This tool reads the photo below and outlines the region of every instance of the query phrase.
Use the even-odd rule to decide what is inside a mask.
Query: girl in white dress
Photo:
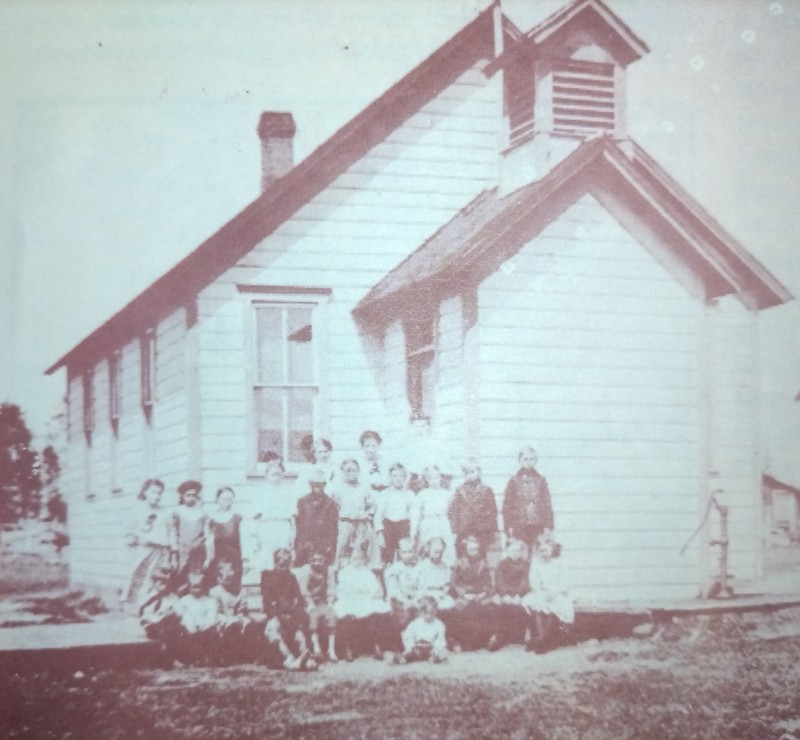
[[[282,548],[291,550],[294,539],[294,522],[296,510],[297,496],[293,486],[287,483],[284,478],[285,468],[280,460],[271,460],[266,467],[266,483],[256,501],[251,502],[249,509],[242,523],[242,554],[244,562],[244,582],[248,584],[260,582],[260,573],[274,568],[273,553]]]
[[[568,574],[560,559],[561,546],[553,540],[551,532],[546,530],[537,539],[531,554],[529,577],[530,590],[522,599],[522,604],[532,616],[530,630],[532,636],[527,648],[536,652],[544,652],[552,646],[555,637],[559,630],[565,630],[564,625],[573,623],[575,615],[574,603],[568,591]]]
[[[128,533],[128,546],[134,549],[136,554],[136,561],[125,596],[126,603],[137,609],[159,590],[159,586],[152,577],[160,570],[167,569],[170,563],[170,545],[166,514],[161,507],[162,495],[165,487],[163,481],[156,479],[148,479],[144,483],[137,497],[138,501],[136,516]]]
[[[449,520],[448,513],[452,493],[442,484],[442,475],[438,466],[433,465],[425,468],[423,474],[423,479],[425,486],[417,495],[411,521],[411,534],[419,552],[431,538],[438,537],[445,542],[445,550],[443,556],[443,562],[449,566],[456,560],[455,539]]]

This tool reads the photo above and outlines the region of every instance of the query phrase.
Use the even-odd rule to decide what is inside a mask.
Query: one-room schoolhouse
[[[143,479],[161,477],[171,492],[184,479],[202,480],[207,497],[225,484],[244,502],[264,488],[264,457],[279,454],[294,473],[308,467],[302,441],[310,435],[332,440],[337,459],[356,452],[363,429],[379,429],[388,454],[402,459],[403,449],[446,450],[451,461],[476,457],[499,502],[522,444],[533,444],[551,491],[556,531],[579,603],[695,597],[717,577],[717,509],[704,518],[712,494],[728,508],[729,570],[737,583],[759,579],[763,554],[757,339],[759,312],[792,299],[787,290],[626,133],[626,72],[649,47],[600,0],[574,0],[530,29],[517,28],[495,2],[300,163],[292,160],[295,123],[289,112],[265,112],[257,125],[263,153],[263,193],[48,369],[67,368],[69,437],[63,488],[70,506],[72,581],[121,589],[128,575],[123,542],[125,519]]]

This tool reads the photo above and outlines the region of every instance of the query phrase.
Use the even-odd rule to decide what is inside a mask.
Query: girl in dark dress
[[[242,568],[242,560],[240,530],[242,516],[234,511],[235,493],[231,487],[221,487],[216,494],[217,509],[210,514],[209,527],[213,558],[211,572],[216,574],[219,563],[224,562],[230,563],[233,568],[233,574],[229,580],[229,587],[234,589],[237,594],[241,586]]]
[[[180,504],[173,512],[169,522],[170,530],[170,537],[174,567],[178,574],[178,580],[181,585],[188,584],[190,574],[204,574],[213,558],[213,552],[209,549],[213,546],[209,533],[209,519],[200,500],[201,483],[190,479],[181,484],[178,489]]]

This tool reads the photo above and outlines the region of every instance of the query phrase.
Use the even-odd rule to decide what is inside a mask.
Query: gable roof
[[[494,52],[494,3],[482,12],[413,70],[367,107],[283,177],[278,180],[209,238],[47,369],[46,374],[79,361],[87,363],[107,352],[109,348],[130,340],[164,316],[190,301],[197,292],[206,286],[248,252],[403,122],[480,59],[492,59]],[[513,39],[524,35],[506,18],[502,18],[503,31]]]
[[[762,485],[765,487],[776,490],[782,490],[791,493],[800,500],[800,488],[790,485],[767,473],[762,473]]]
[[[671,248],[704,285],[707,299],[734,293],[749,307],[761,309],[791,300],[791,294],[656,163],[643,149],[631,141],[620,143],[607,134],[587,140],[541,179],[503,196],[497,187],[483,192],[379,282],[353,310],[357,318],[413,305],[416,299],[446,293],[487,276],[589,189],[607,189],[626,202],[634,202],[638,217],[646,212],[659,234],[668,234]]]
[[[615,51],[620,63],[627,65],[649,52],[649,48],[645,42],[633,33],[631,29],[600,0],[575,0],[550,15],[525,34],[537,46],[548,46],[567,26],[602,33],[604,43]]]

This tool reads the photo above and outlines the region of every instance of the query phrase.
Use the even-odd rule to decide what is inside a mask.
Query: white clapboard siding
[[[578,589],[673,584],[689,596],[697,586],[696,556],[680,556],[680,548],[697,523],[699,454],[697,305],[668,272],[624,230],[592,197],[586,196],[487,279],[479,288],[480,356],[480,449],[485,472],[496,482],[514,471],[517,445],[528,441],[537,447],[542,471],[550,482],[557,530],[577,570]]]
[[[437,383],[435,399],[435,407],[432,431],[441,449],[450,451],[451,456],[457,451],[464,451],[466,447],[466,428],[464,421],[466,381],[464,347],[464,323],[461,297],[457,295],[445,299],[440,306],[437,337]]]
[[[731,570],[738,580],[749,580],[760,576],[763,536],[763,524],[761,490],[761,462],[757,453],[760,448],[759,416],[757,402],[758,371],[755,347],[757,316],[731,297],[720,300],[709,312],[709,353],[713,383],[710,392],[710,467],[717,474],[709,484],[709,490],[721,489],[720,500],[729,509],[729,555]]]
[[[247,333],[249,302],[254,296],[236,291],[236,285],[254,285],[323,288],[331,290],[325,313],[325,377],[321,378],[321,432],[334,441],[338,454],[357,450],[357,438],[364,428],[378,428],[389,440],[407,432],[409,413],[405,384],[405,345],[399,322],[379,342],[365,336],[350,312],[368,290],[482,190],[495,184],[497,175],[497,136],[499,101],[497,84],[471,69],[339,177],[201,293],[199,301],[199,362],[201,369],[202,450],[204,475],[224,477],[229,484],[245,485],[253,442],[250,438],[248,368],[252,366]],[[231,431],[219,436],[212,429],[222,427]]]
[[[83,431],[81,378],[75,378],[69,383],[71,440],[78,453],[70,456],[71,477],[65,486],[70,508],[70,573],[74,583],[101,586],[121,593],[129,577],[132,564],[125,543],[125,533],[133,502],[144,480],[149,477],[160,477],[167,485],[164,503],[176,503],[175,487],[187,476],[189,449],[186,359],[186,316],[183,308],[165,317],[156,328],[155,402],[148,418],[141,405],[140,346],[138,337],[120,348],[119,383],[119,418],[113,426],[110,418],[108,358],[104,358],[95,365],[95,427],[88,443]]]

